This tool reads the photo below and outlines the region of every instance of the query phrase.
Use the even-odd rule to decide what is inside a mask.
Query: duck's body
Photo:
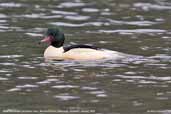
[[[105,59],[114,58],[112,59],[117,58],[122,58],[123,56],[123,54],[118,52],[113,51],[104,49],[100,49],[84,48],[74,48],[69,50],[65,52],[65,47],[63,47],[57,48],[53,46],[49,46],[45,51],[44,53],[44,57],[47,59],[64,60],[92,60]]]
[[[65,39],[64,34],[57,29],[48,29],[47,33],[47,37],[42,40],[41,42],[47,42],[51,45],[45,50],[44,55],[44,57],[47,59],[64,60],[93,60],[114,58],[115,59],[119,58],[123,58],[125,54],[114,51],[103,49],[98,48],[93,46],[85,45],[75,45],[71,46],[63,47],[64,39]]]

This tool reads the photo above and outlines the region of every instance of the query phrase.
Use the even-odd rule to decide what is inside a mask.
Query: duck
[[[58,28],[48,28],[46,33],[45,38],[44,38],[39,42],[42,43],[44,42],[49,44],[49,46],[45,49],[44,54],[44,58],[50,60],[92,60],[109,59],[114,59],[123,58],[124,56],[124,54],[120,52],[110,50],[97,47],[92,45],[88,45],[82,44],[72,45],[64,46],[65,36],[63,32]]]

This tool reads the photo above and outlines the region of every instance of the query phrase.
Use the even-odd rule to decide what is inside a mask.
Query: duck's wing
[[[98,50],[101,49],[95,46],[89,45],[73,45],[71,46],[65,46],[63,47],[64,51],[65,52],[66,52],[72,49],[81,48],[85,48]]]

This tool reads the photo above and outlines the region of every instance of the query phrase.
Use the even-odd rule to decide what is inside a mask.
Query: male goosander
[[[86,45],[77,45],[67,46],[63,46],[65,38],[64,33],[62,32],[57,28],[49,28],[46,33],[47,36],[40,42],[47,42],[50,46],[45,50],[44,54],[44,58],[46,59],[63,60],[91,60],[108,59],[114,59],[123,58],[125,54],[118,52],[105,49],[102,49],[94,46]]]

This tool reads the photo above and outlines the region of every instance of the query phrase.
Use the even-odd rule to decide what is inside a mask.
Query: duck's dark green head
[[[62,32],[57,28],[48,28],[47,32],[46,33],[46,37],[42,40],[40,41],[42,42],[46,42],[55,47],[59,47],[63,46],[65,38],[64,33]]]

